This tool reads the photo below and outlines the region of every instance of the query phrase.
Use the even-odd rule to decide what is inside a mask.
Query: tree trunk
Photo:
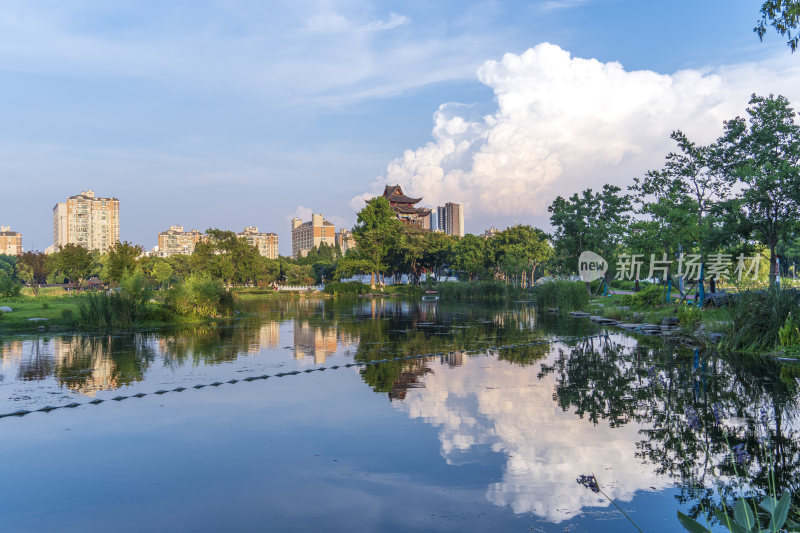
[[[371,272],[370,284],[370,288],[373,290],[377,289],[376,288],[375,279],[375,271]]]
[[[776,280],[776,276],[779,276],[777,261],[776,251],[776,242],[769,242],[770,254],[769,279],[770,287],[774,286]]]

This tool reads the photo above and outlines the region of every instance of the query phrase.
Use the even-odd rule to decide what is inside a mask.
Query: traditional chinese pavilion
[[[383,195],[390,203],[398,218],[405,223],[426,229],[430,229],[430,221],[431,209],[414,206],[423,199],[421,198],[412,198],[405,195],[399,185],[392,186],[386,185]]]

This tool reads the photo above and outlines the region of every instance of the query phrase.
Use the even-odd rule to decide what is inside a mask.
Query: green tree
[[[154,263],[151,270],[151,277],[157,282],[160,287],[167,287],[173,276],[174,269],[167,261],[159,260]]]
[[[553,250],[548,237],[542,230],[526,225],[516,225],[498,233],[489,243],[489,247],[493,254],[494,266],[497,271],[502,273],[504,279],[526,286],[533,283],[534,274],[537,267],[553,255]]]
[[[593,251],[600,254],[608,261],[613,261],[611,255],[622,242],[630,221],[630,196],[622,195],[619,187],[605,184],[600,192],[595,193],[590,189],[574,194],[568,200],[558,196],[547,209],[551,214],[550,220],[556,231],[554,237],[556,259],[563,272],[577,272],[579,254],[585,251]]]
[[[211,275],[214,279],[221,280],[231,285],[255,282],[258,275],[258,266],[260,262],[260,256],[256,247],[248,244],[246,240],[237,236],[234,232],[215,229],[208,229],[206,233],[209,238],[208,242],[202,242],[197,244],[191,258],[192,272],[196,273],[205,272]]]
[[[143,253],[143,248],[139,245],[134,245],[126,241],[124,242],[116,242],[108,249],[106,263],[103,273],[103,281],[110,283],[120,283],[123,277],[127,273],[132,274],[136,269],[138,260]]]
[[[770,282],[774,283],[777,272],[777,246],[780,240],[792,240],[800,217],[800,127],[794,122],[796,114],[784,96],[761,97],[753,94],[747,109],[749,120],[739,117],[725,123],[725,132],[718,142],[726,161],[724,169],[730,181],[738,191],[736,200],[740,210],[740,229],[747,236],[753,235],[770,250]]]
[[[383,197],[377,197],[368,201],[366,206],[358,213],[357,224],[353,229],[353,235],[357,244],[358,264],[363,267],[368,266],[371,279],[371,288],[376,288],[376,279],[387,267],[386,260],[389,248],[388,243],[401,232],[401,223],[397,218],[388,200]]]
[[[470,281],[474,281],[485,274],[487,266],[487,239],[470,234],[467,234],[457,241],[454,246],[453,259],[453,266],[459,274],[459,277],[466,276]]]
[[[797,50],[800,37],[796,31],[800,22],[800,3],[796,0],[767,0],[762,5],[760,10],[761,14],[761,19],[754,28],[761,41],[770,26],[782,36],[788,38],[787,44],[793,53]]]
[[[423,245],[424,245],[421,263],[426,272],[432,272],[437,280],[438,280],[443,270],[451,264],[453,260],[454,249],[457,239],[450,235],[440,232],[425,232]]]
[[[15,275],[15,270],[17,261],[17,257],[12,255],[0,254],[0,277],[2,277],[10,279],[14,279]]]
[[[83,247],[71,243],[64,246],[57,252],[48,257],[48,269],[56,271],[65,278],[77,288],[93,271],[95,261],[91,253]]]
[[[634,184],[630,188],[637,205],[636,213],[645,217],[634,222],[626,240],[631,247],[642,253],[664,253],[670,256],[681,250],[689,251],[694,249],[700,253],[702,263],[711,245],[720,241],[719,229],[721,208],[728,196],[729,184],[720,171],[721,152],[718,147],[698,145],[689,140],[683,132],[675,130],[670,137],[678,144],[678,151],[667,154],[664,169],[647,172],[643,178],[634,178]]]
[[[47,281],[46,257],[44,253],[28,251],[22,254],[19,258],[16,266],[17,278],[25,282],[27,286],[31,288],[35,296],[39,293],[39,285]]]

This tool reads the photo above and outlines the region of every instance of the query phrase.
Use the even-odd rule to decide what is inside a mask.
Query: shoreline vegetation
[[[124,275],[119,286],[112,290],[78,292],[59,288],[40,289],[36,295],[28,291],[19,291],[15,296],[0,298],[0,333],[28,333],[40,331],[102,332],[147,329],[199,323],[232,317],[237,313],[234,295],[219,282],[203,276],[190,276],[166,289],[156,290],[148,284],[144,274]]]

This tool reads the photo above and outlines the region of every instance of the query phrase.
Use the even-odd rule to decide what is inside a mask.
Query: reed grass
[[[779,339],[779,332],[786,322],[790,313],[798,315],[800,299],[800,292],[792,289],[783,289],[774,287],[760,291],[746,291],[738,294],[736,298],[731,298],[731,303],[728,308],[731,319],[731,325],[723,343],[723,347],[733,350],[742,351],[761,351],[773,349],[777,346]]]
[[[561,312],[566,312],[582,308],[588,304],[590,298],[585,285],[583,282],[577,282],[560,280],[544,283],[535,286],[532,290],[533,295],[537,306],[544,308],[558,308]]]
[[[436,289],[441,300],[462,301],[474,300],[493,301],[528,298],[531,295],[524,289],[516,287],[501,281],[479,281],[475,282],[444,282],[433,285],[429,288]]]

